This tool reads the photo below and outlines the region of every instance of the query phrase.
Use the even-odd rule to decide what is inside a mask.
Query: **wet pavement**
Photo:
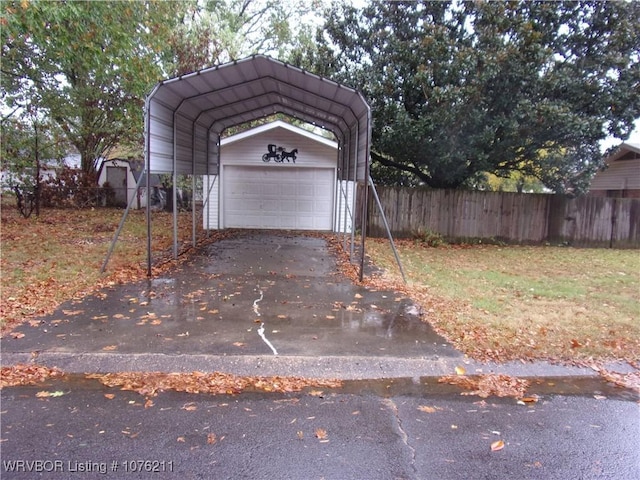
[[[432,330],[412,300],[391,291],[376,291],[355,285],[338,271],[336,260],[324,238],[294,234],[247,231],[205,247],[165,275],[133,284],[113,286],[81,300],[67,302],[53,314],[22,326],[13,333],[25,334],[20,338],[7,337],[2,340],[2,364],[7,365],[33,361],[69,372],[148,371],[221,371],[238,374],[291,375],[350,379],[407,377],[450,374],[461,364],[470,373],[508,373],[520,376],[595,375],[591,370],[538,363],[478,364],[466,358]]]
[[[291,394],[198,395],[166,391],[150,400],[136,393],[107,387],[79,376],[28,387],[15,387],[2,389],[0,477],[16,479],[48,478],[295,479],[379,480],[397,479],[491,479],[588,480],[593,479],[634,480],[640,477],[640,406],[614,388],[591,394],[574,392],[571,381],[559,379],[541,381],[538,386],[539,400],[535,403],[519,403],[514,399],[461,396],[459,391],[434,389],[427,379],[348,381],[342,389],[313,389]],[[565,383],[566,393],[544,393],[555,382]]]
[[[376,291],[356,286],[339,273],[335,259],[323,238],[268,232],[244,232],[203,249],[163,277],[128,285],[114,286],[82,300],[67,302],[51,315],[22,326],[13,333],[25,334],[2,339],[2,366],[33,362],[62,369],[69,375],[32,386],[3,388],[1,392],[1,478],[21,478],[348,479],[622,479],[640,479],[640,410],[637,394],[608,383],[592,370],[539,363],[478,364],[470,360],[433,332],[411,300],[390,291]],[[341,388],[311,388],[290,394],[247,392],[237,395],[192,394],[167,391],[151,398],[117,388],[106,387],[83,372],[157,371],[186,372],[196,371],[264,376],[279,375],[345,379]],[[514,398],[479,398],[453,385],[438,382],[439,375],[454,374],[456,366],[464,366],[468,374],[497,372],[528,378],[534,402],[519,402]]]

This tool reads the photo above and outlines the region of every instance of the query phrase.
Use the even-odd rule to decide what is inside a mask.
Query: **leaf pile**
[[[614,372],[601,368],[594,368],[605,380],[627,389],[640,393],[640,369],[630,373],[622,373]]]
[[[190,373],[133,372],[126,372],[102,374],[87,374],[87,378],[97,380],[108,387],[118,387],[122,390],[134,391],[148,397],[156,396],[160,392],[171,390],[196,394],[205,393],[214,395],[231,394],[239,394],[246,390],[280,393],[297,392],[309,387],[339,388],[342,384],[340,380],[320,379],[310,379],[299,377],[288,377],[274,376],[270,377],[248,376],[239,376],[220,372],[206,373],[195,371]]]
[[[469,391],[462,392],[461,395],[476,395],[482,398],[488,398],[489,396],[508,397],[520,398],[524,396],[528,387],[530,386],[530,381],[502,374],[484,374],[475,376],[457,375],[449,375],[439,378],[439,383],[446,383],[458,386]]]
[[[40,383],[50,378],[56,378],[65,375],[62,371],[54,367],[53,368],[32,364],[18,364],[18,365],[0,368],[0,389],[6,387],[24,385],[31,385]]]

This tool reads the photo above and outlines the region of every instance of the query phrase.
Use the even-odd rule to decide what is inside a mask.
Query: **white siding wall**
[[[208,194],[208,199],[207,203],[203,205],[203,228],[206,229],[216,230],[220,228],[219,221],[219,188],[220,182],[219,176],[215,175],[203,176],[203,198],[207,198]],[[207,177],[209,181],[207,183]]]
[[[336,168],[337,162],[337,149],[301,136],[283,128],[276,128],[239,141],[221,145],[221,162],[225,165],[251,165],[262,166],[271,164],[276,167],[294,166],[292,162],[285,161],[277,165],[272,158],[268,163],[262,162],[262,155],[268,152],[267,144],[274,144],[278,147],[283,147],[287,152],[297,148],[298,152],[295,167],[321,167]]]
[[[355,205],[354,204],[354,181],[338,181],[337,185],[338,191],[336,205],[335,224],[334,229],[336,232],[351,233],[353,222]]]
[[[133,209],[142,208],[146,208],[146,184],[141,185],[140,191],[136,192],[136,180],[134,176],[129,163],[125,161],[115,160],[108,160],[103,163],[98,180],[98,185],[103,186],[107,179],[107,167],[125,167],[127,170],[127,202],[131,202],[133,197],[134,199],[132,206]],[[136,198],[139,194],[139,200]]]

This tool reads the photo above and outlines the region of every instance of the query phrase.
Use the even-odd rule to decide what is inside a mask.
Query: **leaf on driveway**
[[[38,398],[59,397],[64,395],[64,391],[55,391],[51,392],[47,391],[41,391],[36,394],[37,399]]]
[[[216,443],[217,442],[217,438],[215,434],[216,433],[209,433],[207,436],[207,444],[212,445]]]
[[[325,429],[317,428],[315,431],[315,436],[322,442],[328,442],[328,435]]]
[[[502,374],[487,374],[483,375],[472,376],[458,375],[448,375],[438,379],[438,383],[449,383],[471,391],[460,393],[463,395],[477,395],[484,398],[494,395],[500,397],[508,397],[523,398],[527,389],[530,385],[530,381]]]
[[[419,410],[425,413],[434,413],[439,410],[443,410],[441,408],[423,405],[417,407],[418,409]]]
[[[462,366],[456,366],[455,371],[457,375],[464,375],[466,372],[465,368]]]
[[[53,368],[31,364],[18,364],[18,365],[0,368],[0,389],[8,386],[25,385],[33,384],[44,381],[50,378],[60,377],[65,374],[55,367]]]
[[[503,449],[505,445],[503,440],[499,440],[494,442],[491,444],[491,451],[498,451]]]
[[[110,345],[102,348],[103,351],[112,351],[117,350],[117,345]]]
[[[10,334],[12,338],[16,339],[20,339],[26,336],[25,335],[25,334],[21,332],[13,332]]]

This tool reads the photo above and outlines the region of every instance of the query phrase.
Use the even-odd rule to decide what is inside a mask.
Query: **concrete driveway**
[[[394,361],[402,359],[437,361],[442,358],[461,359],[460,355],[419,318],[413,302],[390,291],[372,291],[357,286],[338,272],[336,260],[323,238],[298,234],[247,231],[205,247],[176,269],[161,277],[133,284],[112,287],[82,300],[64,304],[52,315],[45,317],[37,327],[25,325],[18,329],[25,337],[3,339],[3,361],[38,358],[72,370],[189,370],[248,365],[254,374],[270,365],[284,375],[300,364],[324,366],[334,373],[337,365],[362,364],[365,358]],[[373,368],[376,376],[380,374],[380,365]]]
[[[323,238],[291,233],[246,231],[201,249],[180,266],[161,277],[137,283],[111,287],[80,301],[64,303],[53,315],[42,318],[38,325],[24,325],[16,330],[25,335],[21,338],[6,337],[2,342],[2,364],[8,365],[33,361],[72,372],[145,371],[221,371],[243,375],[293,375],[350,379],[392,377],[414,377],[452,373],[457,365],[467,364],[467,371],[488,372],[484,366],[474,365],[423,322],[411,300],[391,291],[374,291],[356,285],[339,273],[336,260]],[[519,365],[511,365],[508,371],[527,375]],[[545,374],[572,373],[550,371],[554,366],[545,366]]]

